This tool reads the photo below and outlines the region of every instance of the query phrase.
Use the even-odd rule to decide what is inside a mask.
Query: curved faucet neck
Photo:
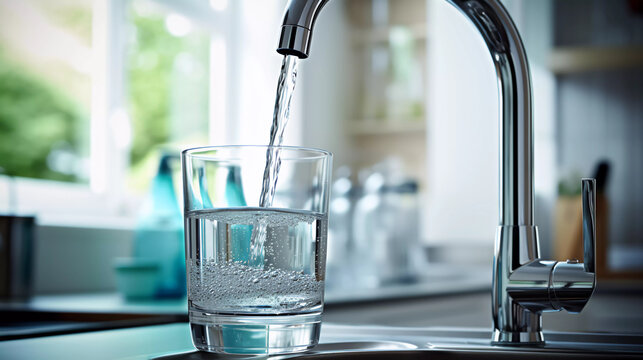
[[[499,225],[504,226],[534,226],[533,210],[534,194],[533,171],[533,132],[531,80],[526,52],[516,27],[504,6],[497,0],[447,0],[464,14],[471,21],[482,36],[490,52],[496,71],[499,91],[500,129],[500,158]]]

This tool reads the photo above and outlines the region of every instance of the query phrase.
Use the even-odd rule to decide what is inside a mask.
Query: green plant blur
[[[62,34],[79,41],[80,46],[91,46],[92,2],[73,1],[23,0],[26,9],[25,13],[0,12],[0,21],[21,24],[34,29],[46,26],[60,29],[56,34],[48,33],[34,35],[20,26],[16,26],[16,32],[0,39],[0,165],[2,173],[14,176],[72,182],[82,182],[87,180],[87,165],[89,138],[89,118],[90,86],[89,75],[77,71],[63,59],[51,59],[51,53],[39,54],[27,49],[38,49],[39,43],[55,43]],[[35,17],[44,23],[33,22]],[[74,54],[67,54],[67,59]],[[11,8],[6,2],[6,8]]]
[[[75,104],[58,91],[18,66],[7,62],[0,51],[0,166],[6,175],[66,181],[77,181],[77,175],[58,172],[51,169],[47,162],[49,154],[56,148],[62,146],[75,149],[79,142],[76,130],[86,121],[86,115],[81,112]]]
[[[183,129],[191,123],[187,119],[197,107],[205,109],[205,116],[198,116],[203,121],[194,131],[207,135],[207,99],[208,79],[207,74],[194,81],[176,69],[180,56],[185,55],[197,61],[200,66],[207,67],[209,47],[209,36],[195,31],[183,37],[172,36],[167,30],[165,23],[165,13],[138,13],[135,6],[129,16],[136,34],[134,43],[130,45],[128,57],[128,98],[133,130],[133,136],[130,157],[130,186],[139,190],[146,188],[157,167],[159,149],[169,144],[177,144],[183,134],[176,132],[177,128]],[[177,110],[187,106],[190,110],[177,114]]]
[[[140,0],[133,0],[125,23],[127,39],[125,53],[114,55],[125,58],[125,93],[127,110],[130,116],[132,129],[129,163],[130,167],[128,183],[139,191],[146,188],[157,167],[159,148],[182,141],[197,143],[207,137],[209,34],[195,30],[181,37],[171,35],[166,28],[166,12],[157,7],[149,11],[137,12],[135,4],[150,4]],[[89,75],[76,73],[66,64],[51,64],[30,54],[0,42],[0,172],[13,176],[75,182],[86,181],[89,155],[90,127]],[[91,46],[92,3],[72,3],[67,5],[38,0],[28,0],[45,16],[49,22],[87,46]],[[74,166],[66,171],[57,171],[51,156],[61,151],[73,158]],[[181,60],[187,60],[200,71],[185,71]]]

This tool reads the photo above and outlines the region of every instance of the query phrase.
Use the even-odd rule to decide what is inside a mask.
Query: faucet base
[[[544,337],[542,331],[532,332],[511,332],[501,331],[495,328],[492,339],[492,344],[517,346],[521,346],[523,345],[527,346],[544,345]]]

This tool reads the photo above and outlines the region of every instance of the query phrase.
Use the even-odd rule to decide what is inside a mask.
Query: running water
[[[266,163],[264,171],[263,181],[259,204],[260,207],[271,207],[273,200],[277,183],[279,170],[281,164],[279,147],[283,141],[284,131],[290,116],[290,108],[296,82],[297,72],[297,63],[298,59],[296,56],[286,55],[283,60],[279,77],[273,116],[273,121],[270,133],[269,147],[266,153]],[[251,238],[251,250],[250,265],[262,268],[264,256],[264,245],[266,237],[266,230],[267,224],[261,219],[257,225],[253,227]]]

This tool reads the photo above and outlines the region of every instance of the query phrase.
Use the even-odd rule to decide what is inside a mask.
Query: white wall
[[[491,245],[498,220],[498,92],[493,64],[483,40],[469,21],[446,1],[428,0],[429,65],[427,109],[428,117],[428,159],[429,179],[426,235],[430,243],[488,241]],[[530,63],[534,98],[534,165],[536,198],[536,224],[541,226],[541,238],[549,239],[551,231],[549,213],[556,190],[555,183],[555,80],[545,65],[551,45],[551,1],[538,1],[506,0],[505,4],[522,34]]]
[[[428,67],[427,114],[428,202],[425,238],[432,244],[459,242],[487,241],[492,245],[495,228],[498,222],[498,96],[494,68],[488,51],[481,37],[473,26],[456,8],[444,1],[428,1]]]
[[[227,80],[228,84],[226,121],[227,143],[244,145],[251,144],[267,144],[269,140],[269,132],[271,126],[277,86],[283,56],[276,52],[286,0],[239,0],[227,2],[231,6],[228,33],[228,69]],[[295,111],[285,132],[284,145],[298,145],[301,140],[301,118]],[[293,100],[295,109],[301,106],[301,91],[298,91],[298,85]]]
[[[316,23],[313,36],[310,57],[300,62],[299,84],[294,97],[302,97],[302,107],[293,115],[302,118],[301,141],[303,146],[323,148],[334,153],[334,167],[349,164],[352,160],[349,151],[349,141],[346,129],[351,104],[354,100],[353,82],[355,77],[352,73],[351,52],[349,41],[349,26],[346,19],[345,6],[344,1],[330,1],[324,8]]]

